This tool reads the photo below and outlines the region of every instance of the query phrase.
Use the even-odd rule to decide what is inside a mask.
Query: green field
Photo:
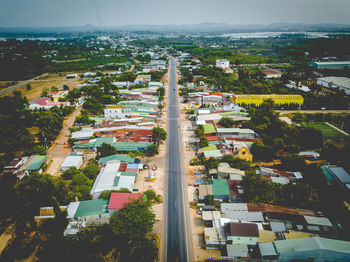
[[[340,132],[339,131],[324,123],[320,122],[311,122],[307,124],[307,125],[321,131],[323,135],[324,139],[336,140],[337,139],[344,139],[345,137],[345,135]]]

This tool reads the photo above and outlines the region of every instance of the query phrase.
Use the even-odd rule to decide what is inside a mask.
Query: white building
[[[339,88],[340,90],[344,90],[347,95],[350,95],[350,78],[345,77],[341,77],[331,76],[330,77],[326,77],[320,78],[317,79],[317,84],[323,86],[327,88],[332,88],[336,89]]]
[[[90,193],[93,197],[93,199],[94,199],[98,198],[101,193],[106,190],[113,190],[114,183],[120,166],[120,162],[108,162],[104,168],[102,168],[97,177],[92,188]]]
[[[67,170],[71,167],[76,167],[78,170],[83,163],[83,157],[79,155],[68,155],[62,164],[61,167],[61,171],[63,172]]]
[[[107,105],[105,109],[104,110],[104,117],[107,118],[118,118],[116,117],[123,118],[131,115],[131,111],[133,111],[129,108],[127,108],[123,106],[117,105]]]
[[[216,62],[216,67],[218,67],[224,69],[229,68],[229,64],[230,64],[228,60],[224,59],[217,59]]]
[[[66,79],[74,79],[78,77],[78,74],[67,74],[66,77]]]

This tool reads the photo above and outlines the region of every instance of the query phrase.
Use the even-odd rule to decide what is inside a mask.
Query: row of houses
[[[312,261],[346,261],[350,259],[350,242],[343,241],[322,237],[336,231],[336,226],[327,218],[310,210],[296,209],[264,204],[236,203],[220,203],[220,212],[209,206],[203,206],[201,214],[204,226],[204,238],[207,249],[222,249],[222,259],[242,259],[247,258],[285,261],[314,259]]]

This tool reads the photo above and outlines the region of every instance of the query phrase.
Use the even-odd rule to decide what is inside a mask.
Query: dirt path
[[[287,114],[299,112],[300,113],[314,114],[319,113],[324,113],[322,114],[331,113],[339,113],[337,114],[344,113],[350,113],[350,110],[277,110],[275,111],[281,114]]]
[[[50,164],[49,169],[48,167],[47,173],[51,174],[52,175],[57,176],[60,166],[63,162],[67,155],[72,151],[69,145],[68,144],[68,140],[70,136],[70,134],[69,127],[73,126],[76,116],[79,115],[82,108],[81,104],[68,118],[69,119],[64,120],[63,125],[62,131],[48,151],[48,160]]]
[[[14,224],[10,224],[5,231],[0,237],[0,254],[1,254],[3,250],[7,247],[9,241],[12,237],[15,231],[15,227]]]
[[[328,122],[325,122],[327,125],[333,128],[347,136],[348,136],[350,135],[346,132],[340,129],[333,125]]]

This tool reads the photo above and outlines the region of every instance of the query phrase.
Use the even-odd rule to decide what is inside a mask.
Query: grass
[[[323,135],[324,138],[327,139],[331,140],[344,139],[345,137],[345,135],[333,128],[324,123],[318,122],[311,122],[307,124],[307,125],[321,131]]]

